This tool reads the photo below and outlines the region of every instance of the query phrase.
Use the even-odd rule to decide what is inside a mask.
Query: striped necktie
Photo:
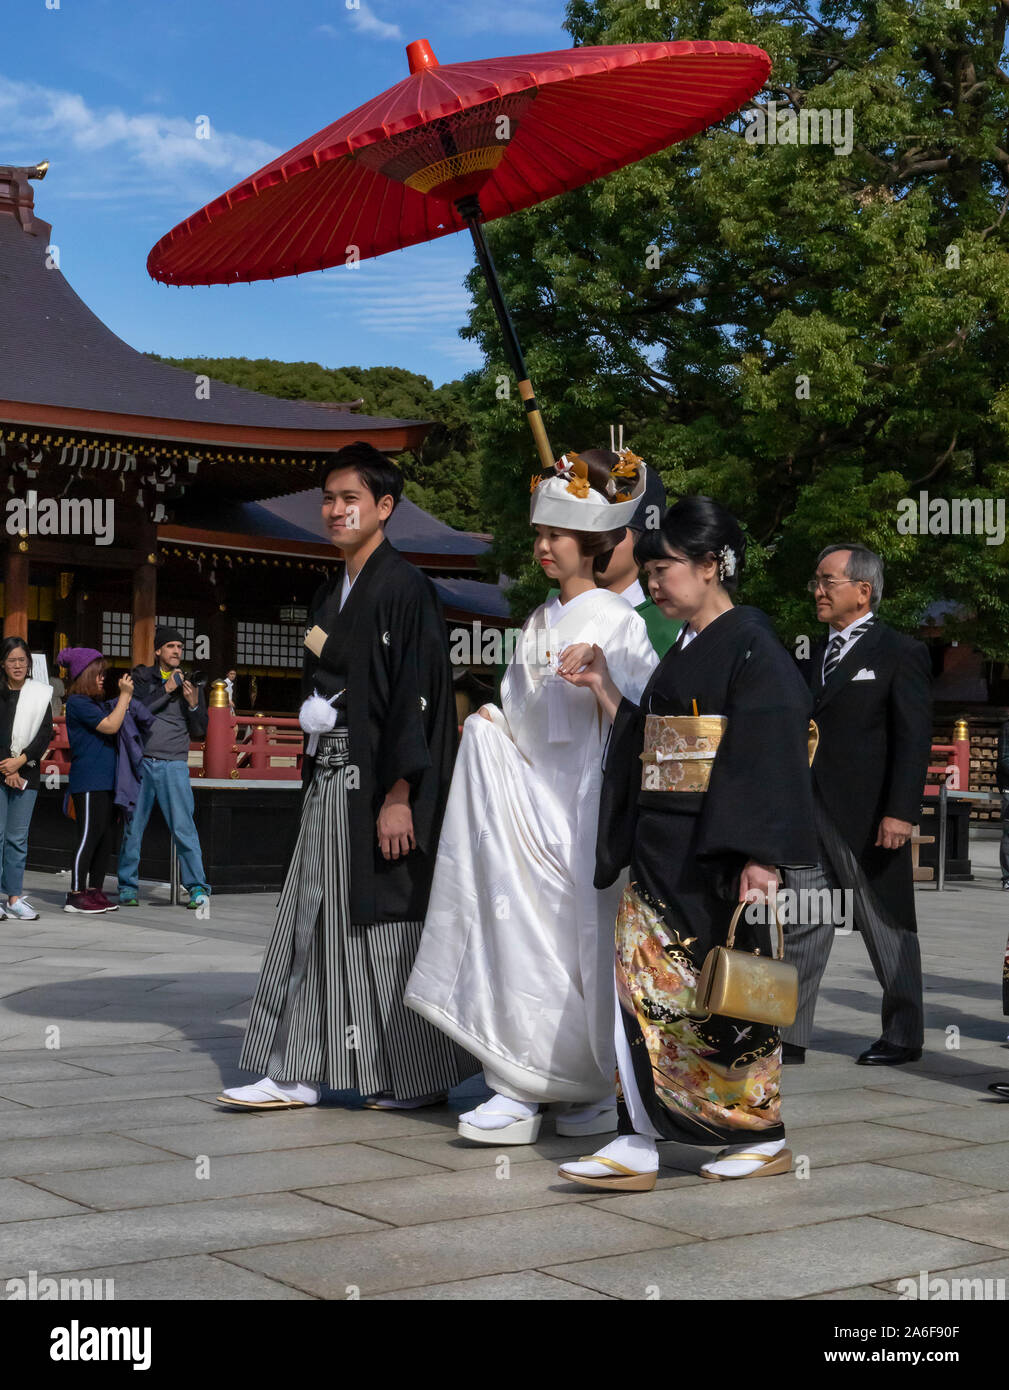
[[[852,628],[845,639],[844,634],[838,633],[832,638],[827,648],[823,669],[823,678],[824,684],[836,668],[847,645],[874,623],[874,615],[869,615],[866,619]]]

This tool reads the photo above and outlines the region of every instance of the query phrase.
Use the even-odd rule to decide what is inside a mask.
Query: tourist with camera
[[[140,787],[136,808],[127,821],[119,858],[120,904],[131,907],[138,904],[139,865],[143,833],[156,800],[177,848],[182,881],[189,894],[188,908],[197,909],[209,896],[198,833],[194,821],[194,800],[189,779],[188,758],[190,743],[206,738],[208,718],[203,688],[182,670],[183,644],[182,633],[172,627],[160,626],[155,631],[155,664],[133,669],[134,696],[155,716],[144,750]]]

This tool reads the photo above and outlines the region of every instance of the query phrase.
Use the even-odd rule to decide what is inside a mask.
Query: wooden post
[[[16,636],[28,640],[29,565],[26,541],[13,539],[6,553],[4,571],[4,604],[5,610],[3,632],[5,637]]]
[[[133,606],[132,660],[134,665],[149,665],[153,660],[157,597],[156,598],[157,578],[156,558],[152,552],[144,564],[140,565],[134,573],[133,584]]]

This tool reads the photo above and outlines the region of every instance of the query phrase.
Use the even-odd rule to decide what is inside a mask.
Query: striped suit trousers
[[[824,890],[851,889],[854,922],[864,939],[875,973],[883,989],[881,1038],[894,1045],[918,1050],[923,1044],[923,985],[918,935],[895,925],[884,911],[855,856],[817,799],[814,803],[816,828],[821,850],[821,863],[813,869],[783,869],[783,887],[794,891],[818,894],[825,903]],[[782,1040],[804,1048],[809,1045],[817,996],[836,928],[828,910],[817,923],[802,919],[785,933],[785,957],[797,967],[799,978],[799,1003],[795,1024],[782,1031]]]

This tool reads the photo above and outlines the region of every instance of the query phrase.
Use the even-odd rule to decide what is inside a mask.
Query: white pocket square
[[[867,669],[868,668],[861,668],[853,678],[853,681],[875,680],[875,672]]]

